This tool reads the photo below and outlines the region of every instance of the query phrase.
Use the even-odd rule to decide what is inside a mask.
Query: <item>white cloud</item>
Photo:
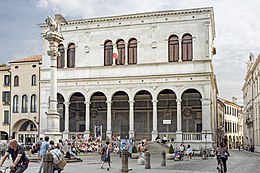
[[[260,7],[260,1],[256,0],[245,1],[231,0],[184,0],[186,1],[175,0],[95,0],[35,0],[38,8],[46,10],[52,13],[60,13],[68,19],[72,19],[89,18],[102,16],[126,14],[132,13],[162,10],[167,10],[182,9],[213,6],[214,7],[216,28],[216,37],[215,44],[217,48],[217,55],[214,56],[215,70],[217,76],[219,88],[222,97],[229,99],[233,96],[241,95],[241,89],[243,84],[246,70],[245,62],[250,52],[256,55],[259,53],[260,41],[260,31],[259,33],[260,24],[257,22],[260,15],[259,5]],[[238,88],[231,92],[224,89],[230,86]]]

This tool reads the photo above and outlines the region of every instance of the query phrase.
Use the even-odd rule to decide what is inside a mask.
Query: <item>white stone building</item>
[[[255,149],[255,151],[260,152],[260,120],[259,116],[260,112],[260,95],[259,97],[260,89],[260,56],[259,56],[255,59],[253,55],[249,54],[249,59],[247,63],[247,72],[245,77],[245,81],[242,88],[243,93],[244,107],[244,124],[245,122],[244,131],[244,144],[248,150]]]
[[[224,113],[224,127],[223,125],[224,131],[224,142],[227,146],[229,148],[237,148],[240,146],[241,146],[243,138],[243,128],[242,123],[243,125],[243,120],[242,107],[235,102],[235,98],[233,98],[233,102],[229,101],[222,99],[221,99],[225,106]]]
[[[212,145],[212,135],[215,131],[215,123],[211,120],[216,116],[217,94],[217,86],[213,69],[212,59],[215,52],[214,44],[215,32],[215,26],[213,8],[200,8],[194,9],[165,11],[85,19],[69,21],[66,25],[62,25],[62,33],[64,40],[59,46],[60,55],[57,59],[57,64],[50,64],[50,59],[47,54],[49,43],[43,38],[43,57],[40,82],[41,88],[41,109],[40,132],[43,136],[48,131],[48,127],[53,126],[52,121],[47,121],[50,91],[50,66],[57,66],[57,94],[58,110],[60,114],[60,125],[55,125],[57,134],[62,133],[64,138],[69,138],[73,135],[82,134],[86,139],[90,134],[95,137],[101,135],[102,139],[116,135],[123,137],[134,137],[137,141],[144,137],[154,141],[157,135],[166,135],[178,142],[187,142],[192,143],[198,147],[205,143],[210,146]],[[112,47],[117,47],[119,55],[118,59],[113,59],[112,55],[116,50]],[[48,29],[46,24],[39,24],[44,35]]]

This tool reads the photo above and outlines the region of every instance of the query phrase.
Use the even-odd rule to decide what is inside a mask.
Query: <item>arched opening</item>
[[[181,98],[182,100],[181,105],[182,103],[182,132],[194,132],[201,133],[202,129],[202,107],[201,100],[202,98],[200,92],[195,89],[188,89],[183,93]]]
[[[36,142],[37,136],[37,128],[34,122],[30,120],[25,121],[21,126],[20,125],[18,136],[18,142],[23,143],[26,145],[31,145]]]
[[[118,135],[122,138],[128,138],[129,130],[129,100],[128,96],[125,92],[121,91],[119,91],[115,93],[112,98],[112,116],[111,114],[112,129],[113,135]]]
[[[134,119],[135,139],[137,140],[141,140],[144,136],[147,140],[151,140],[152,136],[151,135],[152,129],[153,115],[152,98],[151,94],[148,91],[142,90],[143,91],[139,91],[135,96],[134,103]]]
[[[166,89],[162,91],[161,91],[158,96],[157,99],[158,99],[157,108],[157,122],[159,134],[162,137],[165,133],[167,137],[169,139],[174,139],[176,138],[175,134],[177,129],[177,108],[176,95],[172,90]]]
[[[58,102],[57,106],[57,110],[60,115],[60,132],[63,132],[65,129],[65,106],[64,104],[65,100],[63,96],[59,93],[57,93],[57,102]]]
[[[79,132],[83,134],[83,133],[85,130],[85,118],[86,112],[85,99],[84,95],[78,92],[72,95],[70,99],[69,110],[69,130],[73,136],[74,135],[79,134]]]
[[[95,138],[106,139],[107,121],[107,106],[106,99],[107,101],[105,94],[101,92],[97,92],[93,94],[91,98],[90,113],[90,134]]]

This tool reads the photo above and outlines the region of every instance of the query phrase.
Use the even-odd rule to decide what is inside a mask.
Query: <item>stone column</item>
[[[112,101],[106,101],[107,105],[107,129],[106,134],[108,135],[106,135],[110,140],[112,138],[111,123],[111,107]]]
[[[47,130],[44,135],[47,135],[52,139],[57,142],[59,138],[60,139],[62,135],[60,131],[60,126],[57,124],[60,124],[60,115],[57,111],[57,58],[60,54],[58,51],[58,46],[63,40],[63,38],[59,32],[49,31],[44,35],[44,37],[49,43],[49,51],[47,51],[48,56],[50,56],[50,101],[50,105],[49,109],[47,113]]]
[[[158,100],[152,100],[153,106],[153,126],[152,137],[152,141],[155,141],[157,136],[158,136],[157,121],[157,104]]]
[[[85,120],[85,124],[84,139],[87,140],[88,140],[90,133],[90,105],[91,103],[87,101],[85,102],[84,102],[86,107]]]
[[[130,137],[133,138],[134,136],[134,101],[130,100],[132,101],[129,101],[130,110],[129,115],[129,139]]]
[[[201,98],[202,104],[202,140],[206,140],[204,141],[207,142],[211,143],[212,141],[211,123],[211,99],[209,98],[203,98],[202,100]]]
[[[63,139],[68,139],[69,137],[69,104],[71,103],[65,102],[64,101],[65,109],[65,128],[63,134]]]
[[[128,51],[125,51],[125,64],[123,65],[128,65]],[[129,49],[128,48],[127,45],[128,47],[128,43],[125,43],[125,50]]]
[[[176,141],[181,142],[182,142],[182,124],[181,109],[181,101],[183,100],[179,99],[176,99],[177,105],[177,126],[176,137]]]
[[[179,39],[179,58],[178,62],[181,62],[182,60],[182,39]]]

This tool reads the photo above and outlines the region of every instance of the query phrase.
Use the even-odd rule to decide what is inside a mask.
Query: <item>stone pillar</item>
[[[128,172],[129,171],[128,168],[128,150],[127,149],[123,149],[122,154],[122,167],[121,172]]]
[[[163,151],[161,152],[162,158],[161,166],[166,166],[166,155],[165,151]]]
[[[150,160],[150,155],[149,151],[146,151],[145,154],[145,169],[151,169]]]
[[[43,168],[43,172],[46,173],[53,173],[53,155],[49,152],[48,152],[44,155],[43,162],[44,160],[43,165],[44,163]]]
[[[157,136],[158,136],[157,121],[157,104],[158,100],[152,100],[153,106],[153,126],[152,137],[152,141],[155,141]]]
[[[182,62],[182,39],[179,39],[179,58],[178,62]]]
[[[123,65],[128,65],[128,52],[129,51],[125,51],[125,64]],[[125,43],[125,49],[127,50],[128,46],[128,43]]]
[[[57,141],[61,138],[62,134],[60,132],[60,126],[57,124],[60,124],[60,115],[57,111],[57,58],[60,54],[58,51],[58,46],[63,40],[63,38],[59,32],[52,31],[48,31],[44,36],[44,37],[49,43],[49,51],[47,51],[48,56],[50,56],[50,101],[50,105],[49,109],[47,113],[47,130],[44,135],[48,135],[52,140]]]
[[[63,134],[63,139],[68,139],[69,137],[69,104],[71,103],[65,102],[64,101],[65,109],[65,128]]]
[[[181,101],[183,100],[179,99],[176,99],[177,105],[177,126],[176,137],[176,141],[178,142],[182,142],[182,124],[181,109]]]
[[[134,138],[134,101],[130,100],[132,101],[129,101],[130,108],[129,117],[129,127],[130,125],[129,130],[130,128],[129,133],[129,138],[132,137],[130,138]]]
[[[84,102],[86,107],[85,120],[85,124],[84,139],[87,140],[88,140],[90,133],[90,102]]]
[[[107,128],[106,135],[110,140],[112,138],[111,123],[111,107],[112,101],[106,101],[107,105]]]
[[[212,143],[212,139],[211,124],[211,99],[209,98],[203,98],[202,100],[201,98],[202,104],[202,140],[203,140],[207,143],[208,141],[208,143]],[[208,144],[204,144],[206,145]]]

